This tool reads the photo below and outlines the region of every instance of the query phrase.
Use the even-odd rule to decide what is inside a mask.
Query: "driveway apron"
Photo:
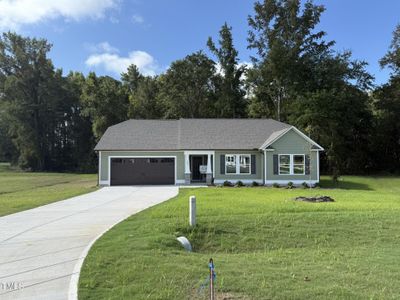
[[[51,300],[74,298],[74,286],[76,286],[79,275],[80,267],[92,243],[103,233],[117,223],[128,217],[149,207],[170,199],[178,194],[178,188],[173,186],[156,186],[138,187],[106,187],[94,192],[0,218],[0,299],[53,299]]]

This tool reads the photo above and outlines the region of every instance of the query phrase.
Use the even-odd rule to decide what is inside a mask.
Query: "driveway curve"
[[[0,218],[0,299],[73,299],[76,295],[76,287],[82,263],[90,247],[96,239],[114,225],[128,217],[147,208],[172,198],[178,194],[178,188],[173,186],[149,186],[145,187],[106,187],[94,192]]]

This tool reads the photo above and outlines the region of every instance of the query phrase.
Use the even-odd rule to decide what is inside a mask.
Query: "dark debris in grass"
[[[295,201],[299,201],[315,203],[328,202],[333,202],[336,201],[332,198],[328,196],[319,196],[311,197],[299,196],[294,199]]]

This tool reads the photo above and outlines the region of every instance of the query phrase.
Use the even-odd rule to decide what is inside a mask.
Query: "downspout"
[[[100,186],[100,182],[101,176],[100,178],[101,166],[101,151],[96,151],[96,152],[98,156],[98,166],[97,179],[98,177],[97,181],[97,185],[98,187]]]
[[[264,185],[266,185],[267,181],[267,161],[266,152],[267,152],[265,148],[264,150]]]

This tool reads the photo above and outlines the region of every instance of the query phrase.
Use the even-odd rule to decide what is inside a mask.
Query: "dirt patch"
[[[309,197],[299,196],[294,199],[295,201],[299,201],[315,203],[328,202],[333,202],[336,201],[332,198],[328,196],[323,196]]]

